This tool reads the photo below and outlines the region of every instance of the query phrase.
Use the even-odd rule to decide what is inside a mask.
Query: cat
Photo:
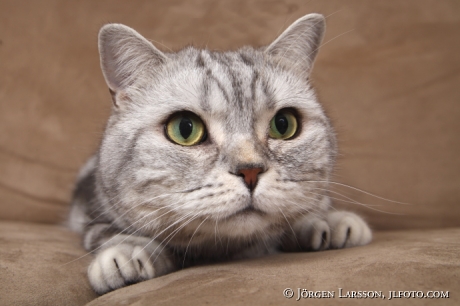
[[[217,261],[257,257],[282,251],[314,251],[363,245],[371,241],[372,233],[365,221],[354,213],[332,210],[327,188],[337,152],[335,133],[312,88],[309,78],[325,29],[325,18],[319,14],[309,14],[296,21],[268,46],[261,48],[244,47],[236,51],[220,52],[188,47],[177,52],[164,53],[134,30],[121,24],[107,24],[99,31],[99,48],[102,71],[112,97],[113,107],[98,151],[80,171],[73,196],[69,222],[71,228],[82,233],[84,247],[96,255],[88,269],[88,276],[93,289],[100,294],[131,284],[163,275],[193,265]]]

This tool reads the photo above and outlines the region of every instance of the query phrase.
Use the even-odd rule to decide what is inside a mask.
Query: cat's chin
[[[270,226],[269,218],[266,217],[266,213],[253,207],[247,207],[234,213],[227,217],[219,223],[219,229],[221,233],[229,237],[246,237],[251,234],[255,232],[259,232],[269,226]]]

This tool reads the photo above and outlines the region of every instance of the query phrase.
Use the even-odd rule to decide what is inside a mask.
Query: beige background
[[[105,1],[0,0],[0,305],[145,305],[275,305],[312,302],[316,305],[328,305],[337,301],[344,305],[460,305],[460,239],[460,122],[460,0],[410,0],[398,1],[376,0],[296,0],[262,1],[167,0]],[[81,237],[58,225],[65,217],[75,176],[79,168],[97,147],[105,123],[110,112],[111,99],[99,68],[97,34],[100,27],[107,22],[122,22],[134,28],[147,37],[175,50],[189,44],[216,49],[236,48],[248,44],[259,46],[269,43],[296,18],[312,11],[327,15],[327,34],[312,76],[320,97],[337,129],[341,153],[334,180],[357,187],[390,199],[407,202],[412,205],[392,204],[350,189],[333,188],[358,201],[380,206],[372,208],[392,213],[383,213],[354,204],[340,205],[361,212],[375,229],[401,229],[397,231],[376,231],[372,244],[358,248],[302,253],[285,253],[254,260],[236,261],[186,269],[115,291],[97,298],[86,277],[86,270],[91,259],[80,245]],[[355,299],[288,300],[281,295],[286,287],[337,291],[339,287],[349,290],[442,290],[451,292],[450,299],[359,300]]]
[[[379,212],[353,204],[343,206],[361,212],[375,229],[390,229],[448,227],[460,225],[460,122],[460,1],[317,1],[294,0],[272,1],[71,1],[0,1],[0,219],[34,221],[49,223],[60,222],[65,216],[76,172],[85,160],[97,147],[106,120],[110,111],[110,97],[99,68],[97,48],[97,34],[100,27],[106,22],[120,22],[133,27],[146,37],[156,41],[159,49],[178,49],[188,44],[215,49],[234,49],[247,44],[258,46],[268,44],[295,19],[309,12],[318,12],[327,16],[327,34],[313,73],[313,81],[338,133],[341,154],[334,179],[390,199],[407,202],[412,205],[391,204],[349,189],[334,189],[358,201],[379,206],[374,208],[393,214]]]

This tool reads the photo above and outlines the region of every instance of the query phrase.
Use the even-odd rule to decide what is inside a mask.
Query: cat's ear
[[[143,75],[143,73],[163,63],[167,60],[166,56],[151,43],[137,32],[130,28],[121,24],[107,24],[102,27],[99,33],[99,39],[98,44],[102,71],[108,86],[111,91],[115,93],[135,83],[137,79]]]
[[[287,66],[295,69],[308,76],[312,70],[313,64],[325,32],[325,19],[323,15],[314,13],[306,15],[297,20],[290,26],[271,44],[265,49],[265,52],[273,56],[277,57],[280,61],[285,62]]]

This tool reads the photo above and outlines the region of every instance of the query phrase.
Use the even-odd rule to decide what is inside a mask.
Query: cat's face
[[[323,25],[321,17],[307,21],[301,28],[310,27],[308,44],[303,43],[288,30],[268,48],[260,50],[246,48],[233,52],[220,53],[188,48],[176,53],[164,54],[148,45],[135,48],[137,44],[146,44],[138,34],[124,27],[112,25],[110,42],[101,31],[101,53],[103,70],[110,88],[114,93],[114,110],[107,126],[99,156],[99,187],[110,201],[111,209],[124,216],[116,221],[125,227],[131,225],[145,234],[158,233],[163,239],[172,238],[171,243],[184,244],[189,242],[191,234],[196,235],[194,242],[207,239],[215,239],[214,235],[233,238],[270,235],[284,227],[288,221],[308,212],[318,212],[327,204],[320,201],[325,183],[311,182],[327,180],[333,165],[335,153],[335,138],[328,121],[307,79],[315,53],[322,36]],[[303,57],[293,61],[291,53],[301,47]]]

